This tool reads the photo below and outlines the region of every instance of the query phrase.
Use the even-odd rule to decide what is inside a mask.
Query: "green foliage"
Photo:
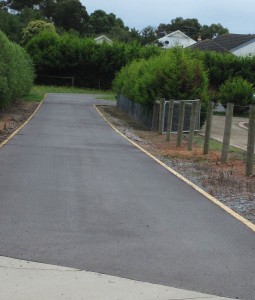
[[[13,15],[4,10],[0,10],[0,29],[7,35],[10,40],[17,42],[19,41],[19,37],[21,28],[20,27],[20,23],[16,16]]]
[[[105,11],[101,10],[95,10],[90,16],[88,22],[88,26],[91,33],[98,35],[98,34],[107,33],[111,32],[113,29],[120,28],[124,29],[124,25],[123,21],[119,18],[115,18],[117,17],[112,13],[108,14]]]
[[[219,24],[211,24],[210,26],[206,25],[203,25],[200,30],[200,35],[202,39],[202,40],[207,39],[211,39],[217,36],[225,34],[229,32],[227,28],[224,28],[221,24],[217,23]]]
[[[67,31],[71,29],[75,30],[81,33],[84,33],[86,29],[87,23],[89,16],[86,10],[85,6],[83,6],[79,0],[62,0],[60,1],[55,2],[57,3],[53,3],[51,9],[48,9],[48,13],[50,14],[50,17],[56,26],[62,28]]]
[[[201,62],[197,59],[191,57],[189,53],[179,48],[175,48],[156,57],[152,57],[147,60],[143,59],[144,60],[135,61],[122,69],[118,74],[114,82],[114,87],[117,93],[123,93],[127,98],[146,105],[152,106],[156,97],[162,97],[168,99],[195,99],[200,98],[203,104],[206,104],[208,83],[207,75]]]
[[[38,34],[42,32],[42,31],[46,31],[55,32],[55,25],[54,27],[53,23],[48,23],[44,21],[40,20],[35,20],[37,21],[31,21],[23,30],[22,43],[25,44],[33,37]]]
[[[93,39],[86,38],[81,38],[75,35],[65,34],[60,36],[51,32],[43,32],[36,36],[27,43],[26,48],[33,59],[39,79],[41,79],[40,75],[49,76],[75,76],[75,86],[80,86],[90,88],[98,88],[107,89],[111,88],[112,81],[119,70],[128,63],[134,59],[139,58],[148,57],[159,54],[161,50],[156,47],[142,47],[135,43],[126,44],[115,42],[111,45],[105,43],[101,44],[97,44]]]
[[[255,83],[255,75],[254,71],[255,67],[255,56],[251,57],[250,56],[242,57],[238,57],[232,54],[227,54],[219,53],[211,51],[185,50],[191,52],[190,55],[202,61],[207,69],[209,80],[209,84],[211,89],[216,91],[225,81],[234,77],[240,77],[246,80],[251,83]]]
[[[218,95],[219,99],[222,104],[226,104],[229,102],[234,103],[236,106],[237,104],[236,111],[241,111],[245,109],[240,106],[246,106],[252,103],[252,96],[254,92],[254,89],[252,84],[240,77],[235,77],[231,79],[228,79],[225,83],[220,86]]]
[[[201,25],[196,18],[191,18],[183,19],[182,17],[178,17],[176,18],[171,20],[171,23],[167,24],[160,24],[157,29],[158,34],[159,33],[161,32],[165,32],[169,33],[174,31],[179,30],[185,33],[192,38],[196,40],[197,40],[199,36],[203,39],[210,38],[210,39],[216,36],[221,35],[225,33],[228,33],[228,29],[223,27],[221,24],[211,24],[210,26],[206,25]]]
[[[33,67],[32,62],[26,51],[16,44],[9,41],[5,35],[0,31],[0,42],[1,46],[0,53],[0,109],[6,106],[13,101],[17,101],[21,97],[27,94],[32,86],[34,77]]]
[[[156,28],[151,26],[147,26],[142,30],[140,34],[141,36],[140,40],[142,45],[146,45],[155,44],[157,40],[157,32]]]

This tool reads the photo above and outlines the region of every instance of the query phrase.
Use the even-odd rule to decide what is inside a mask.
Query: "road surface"
[[[151,159],[110,128],[92,106],[97,102],[93,96],[86,95],[49,94],[35,117],[8,143],[0,149],[0,255],[20,259],[101,273],[135,280],[163,285],[232,298],[255,299],[255,233],[251,230]]]
[[[247,150],[248,136],[248,129],[243,126],[239,126],[244,123],[248,123],[249,122],[248,118],[238,117],[233,117],[232,122],[230,145],[239,148],[243,150]],[[225,122],[225,116],[220,116],[214,115],[212,120],[212,124],[211,137],[221,142],[223,141]],[[205,126],[204,126],[200,133],[204,134],[205,130]]]

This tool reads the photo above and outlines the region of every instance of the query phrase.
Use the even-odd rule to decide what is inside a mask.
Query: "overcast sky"
[[[126,26],[140,30],[149,25],[157,27],[161,23],[170,23],[171,20],[177,17],[190,18],[196,18],[201,25],[210,25],[213,23],[219,23],[225,27],[228,28],[231,33],[255,33],[255,0],[171,0],[80,0],[86,8],[89,14],[98,9],[101,9],[108,13],[113,12],[117,17],[121,18]]]

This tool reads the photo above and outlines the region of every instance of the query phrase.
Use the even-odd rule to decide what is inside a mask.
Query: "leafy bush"
[[[201,61],[193,57],[186,51],[180,48],[177,48],[163,53],[159,56],[133,62],[129,65],[123,68],[117,75],[114,81],[114,88],[117,93],[121,93],[131,100],[138,102],[151,107],[157,97],[160,97],[168,99],[200,99],[202,112],[201,117],[201,125],[204,121],[208,95],[208,78]]]
[[[21,47],[14,43],[10,42],[4,34],[0,30],[0,42],[1,46],[0,53],[0,108],[7,106],[10,102],[15,101],[28,93],[33,84],[34,76],[33,65],[31,60],[27,53]]]
[[[54,27],[53,23],[48,23],[44,21],[40,20],[34,20],[36,21],[32,21],[23,29],[22,38],[22,44],[26,44],[31,38],[40,33],[43,31],[46,31],[55,32],[55,25]]]
[[[191,57],[183,50],[178,48],[173,50],[162,53],[162,55],[145,60],[135,61],[121,70],[118,74],[114,82],[114,87],[117,93],[123,93],[126,97],[143,104],[152,105],[156,97],[162,97],[168,99],[190,99],[199,98],[206,102],[207,98],[208,78],[201,61]]]
[[[101,44],[97,44],[93,39],[83,38],[70,34],[58,35],[51,32],[43,32],[30,40],[26,45],[26,49],[33,59],[39,79],[41,75],[46,76],[75,76],[75,86],[91,88],[98,88],[100,83],[101,89],[107,89],[111,88],[112,82],[116,74],[121,68],[134,59],[159,55],[161,50],[156,47],[142,47],[135,43],[131,44],[127,44],[115,42],[111,45],[105,43]]]
[[[255,83],[255,71],[254,73],[255,66],[255,56],[238,57],[230,53],[229,54],[219,53],[211,51],[200,51],[196,50],[196,51],[189,49],[190,55],[202,61],[208,73],[209,81],[209,85],[212,90],[217,90],[225,81],[234,77],[241,77],[251,83]]]
[[[246,80],[240,77],[235,77],[233,78],[228,80],[223,84],[220,86],[218,95],[219,99],[222,104],[226,104],[230,102],[235,104],[235,110],[236,112],[240,112],[246,109],[247,106],[252,103],[252,98],[254,91],[253,85]]]

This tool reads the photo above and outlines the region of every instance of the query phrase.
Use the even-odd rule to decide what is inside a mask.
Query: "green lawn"
[[[209,144],[209,149],[212,151],[221,151],[222,147],[222,142],[216,140],[212,138],[211,137]],[[244,151],[238,148],[231,146],[230,145],[228,153],[229,152],[236,156],[237,159],[243,159]],[[198,145],[202,147],[203,147],[204,143],[204,137],[200,135],[195,135],[194,140],[194,144]]]
[[[45,86],[39,85],[41,86],[34,86],[31,90],[29,94],[29,95],[24,98],[25,101],[31,101],[40,102],[44,97],[46,93],[71,93],[90,94],[95,94],[97,99],[110,100],[116,100],[115,96],[113,91],[103,91],[79,88],[65,87],[49,86]]]

